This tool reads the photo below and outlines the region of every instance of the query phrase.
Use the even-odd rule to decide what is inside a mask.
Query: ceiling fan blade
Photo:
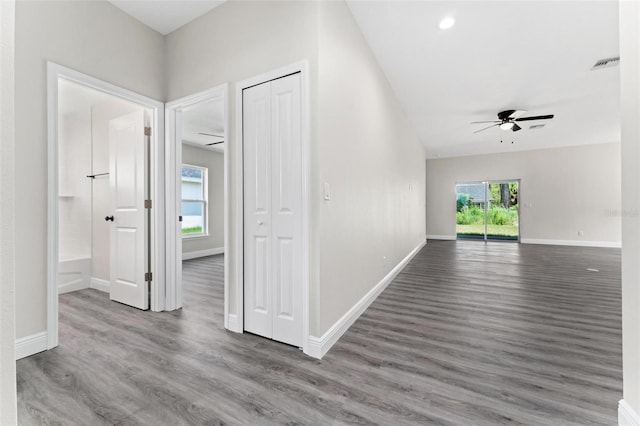
[[[219,144],[224,143],[224,139],[223,141],[214,142],[212,143],[206,144],[206,146],[210,146]]]
[[[478,121],[472,122],[469,124],[473,124],[488,123],[501,123],[501,121],[499,120],[492,120],[490,121]]]
[[[528,111],[526,110],[516,110],[510,114],[509,117],[511,119],[516,119],[520,117]]]
[[[539,120],[550,119],[554,118],[554,115],[552,114],[550,115],[543,115],[537,116],[523,117],[515,119],[514,121],[524,121]]]
[[[205,136],[219,137],[222,138],[225,136],[212,134],[200,132],[197,134]]]
[[[497,123],[479,130],[472,132],[474,133],[478,133],[491,128],[494,127],[498,126],[502,123],[500,122]]]
[[[517,124],[515,122],[513,128],[512,126],[512,131],[515,132],[521,130],[521,127]]]

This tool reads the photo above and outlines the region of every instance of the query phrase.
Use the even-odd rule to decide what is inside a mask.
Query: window
[[[181,177],[182,197],[182,233],[183,237],[190,237],[207,235],[207,168],[183,164]]]

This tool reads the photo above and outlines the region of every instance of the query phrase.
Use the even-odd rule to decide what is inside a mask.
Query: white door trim
[[[228,329],[242,334],[244,327],[244,276],[244,255],[243,202],[244,198],[243,189],[243,153],[242,149],[243,131],[243,90],[249,87],[263,83],[295,73],[301,72],[301,110],[302,170],[303,181],[302,188],[302,257],[303,261],[302,268],[302,299],[303,339],[302,348],[307,355],[309,348],[309,301],[310,271],[309,267],[310,249],[310,196],[311,192],[310,183],[310,111],[308,61],[301,61],[242,81],[236,84],[236,108],[234,156],[236,199],[236,222],[234,263],[236,299],[233,327]]]
[[[51,349],[58,345],[58,295],[57,282],[59,253],[58,251],[58,85],[59,77],[141,105],[152,110],[151,169],[150,180],[153,205],[150,228],[151,232],[151,266],[153,273],[151,307],[151,311],[163,311],[165,307],[165,271],[163,266],[165,253],[164,242],[164,184],[163,180],[164,170],[164,131],[164,107],[163,103],[52,62],[47,63],[48,176],[47,249],[47,333],[48,337],[47,348]]]
[[[229,247],[230,234],[229,229],[230,206],[229,191],[230,176],[229,157],[229,148],[233,145],[229,139],[229,117],[228,82],[209,89],[167,103],[165,112],[166,116],[166,173],[165,178],[167,206],[166,215],[166,231],[167,239],[166,250],[167,272],[167,310],[174,310],[182,307],[182,285],[176,281],[178,270],[181,266],[183,258],[181,253],[176,250],[177,246],[182,241],[178,239],[180,225],[178,221],[178,208],[180,188],[177,186],[178,170],[181,166],[178,162],[177,150],[176,119],[177,112],[196,105],[202,102],[223,98],[224,104],[224,121],[225,125],[224,180],[224,248]],[[228,329],[230,259],[228,255],[224,257],[224,326]]]

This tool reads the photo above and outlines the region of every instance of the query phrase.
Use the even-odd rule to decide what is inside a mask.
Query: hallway
[[[60,296],[60,347],[18,361],[19,424],[146,424],[150,425],[241,424],[407,424],[485,425],[508,424],[543,425],[615,425],[617,401],[622,397],[620,290],[620,250],[475,242],[431,241],[414,259],[321,361],[308,358],[298,349],[254,336],[230,333],[223,330],[223,282],[222,255],[184,262],[184,309],[173,313],[144,312],[109,301],[107,295],[91,289]]]

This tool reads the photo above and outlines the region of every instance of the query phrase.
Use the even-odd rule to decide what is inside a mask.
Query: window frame
[[[203,166],[199,166],[191,164],[183,163],[181,167],[181,198],[180,211],[181,217],[185,218],[182,211],[182,205],[184,202],[193,203],[198,203],[202,204],[203,218],[203,232],[199,233],[193,233],[185,234],[181,232],[181,236],[183,239],[202,238],[209,236],[208,217],[208,168]],[[187,168],[200,170],[202,173],[202,200],[194,199],[185,199],[182,190],[182,169]]]

